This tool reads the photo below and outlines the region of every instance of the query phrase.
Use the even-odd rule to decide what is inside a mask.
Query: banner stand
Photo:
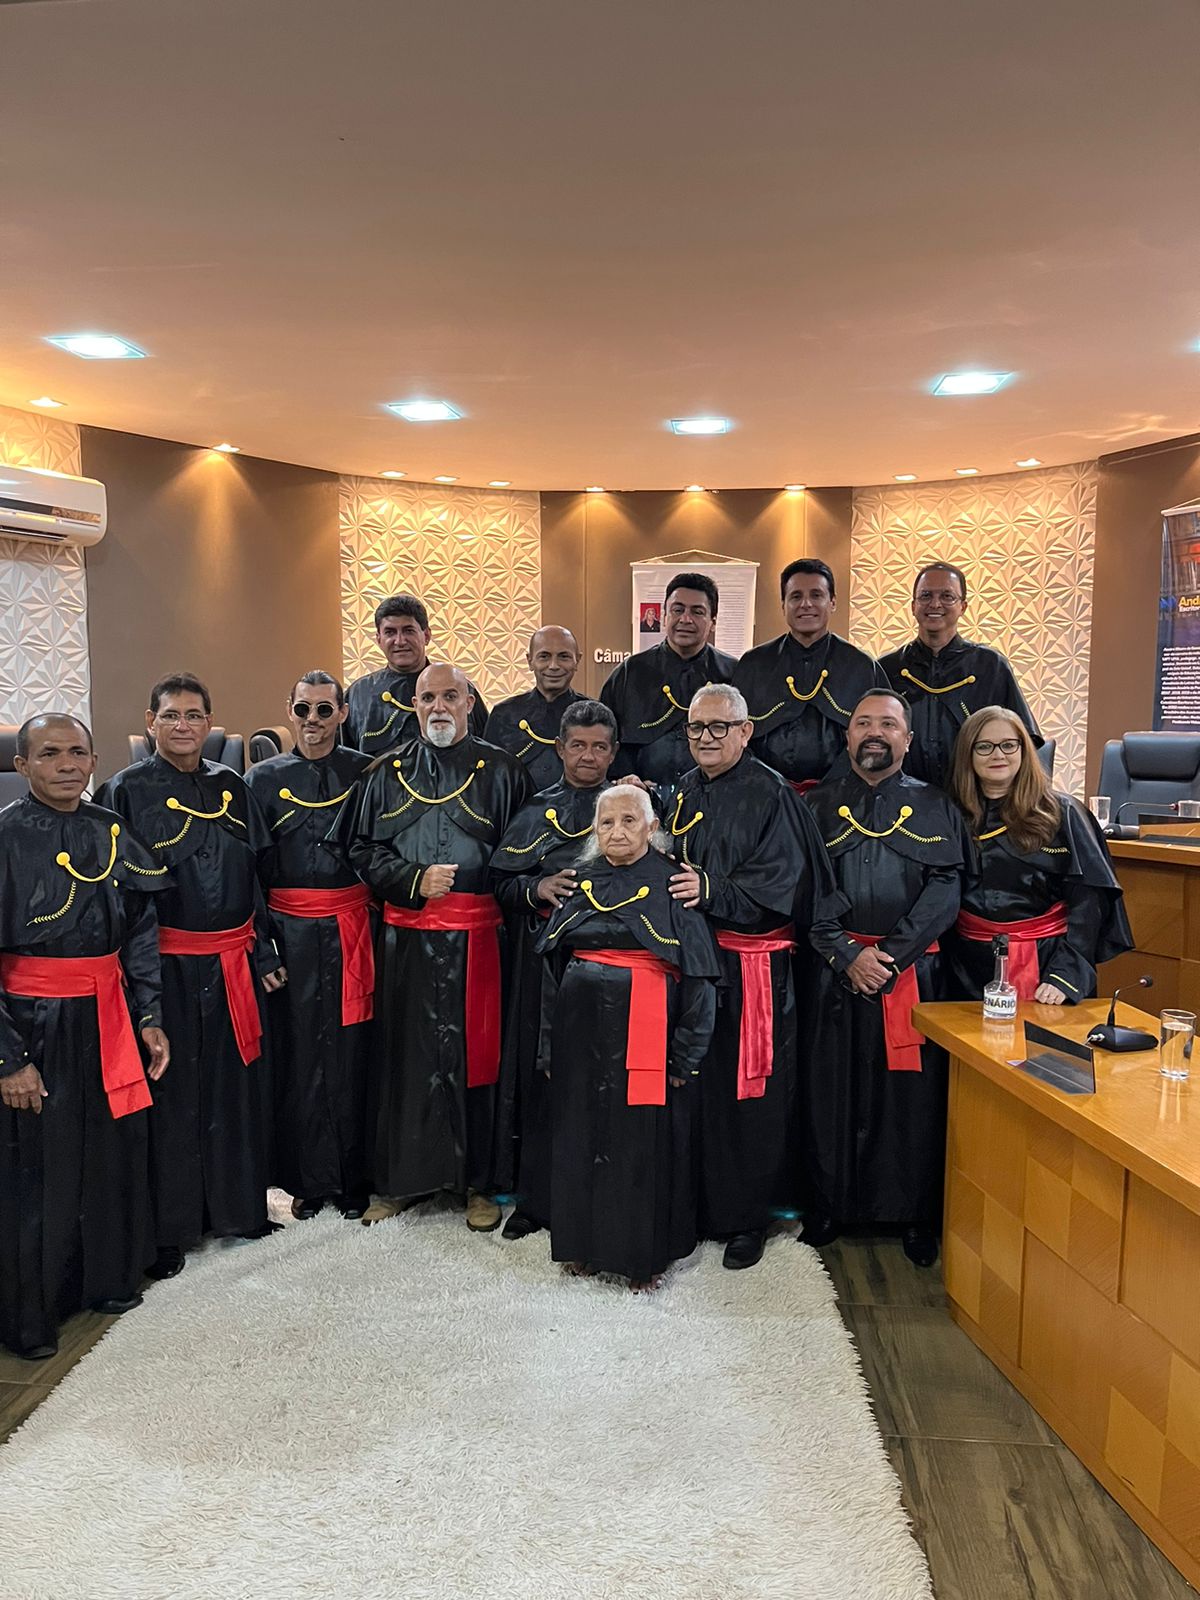
[[[678,572],[694,572],[713,578],[721,596],[713,643],[716,648],[738,657],[753,645],[757,562],[745,561],[697,549],[692,549],[630,563],[632,578],[632,647],[634,654],[661,644],[665,637],[664,603],[666,587]]]

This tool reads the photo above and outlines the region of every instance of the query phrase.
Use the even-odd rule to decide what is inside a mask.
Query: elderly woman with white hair
[[[652,1288],[669,1263],[691,1253],[697,1243],[692,1138],[694,1079],[713,1031],[718,963],[704,915],[672,898],[669,885],[676,866],[664,853],[649,794],[633,785],[614,785],[600,795],[576,890],[555,909],[538,945],[549,961],[543,992],[544,1041],[542,1063],[550,1071],[552,1104],[551,1255],[577,1275],[604,1272],[626,1277],[634,1290]]]

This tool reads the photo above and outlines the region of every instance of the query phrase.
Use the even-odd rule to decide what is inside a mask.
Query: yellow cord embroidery
[[[750,714],[749,720],[756,722],[763,720],[767,720],[783,707],[785,701],[780,701],[767,712],[759,715]]]
[[[556,742],[553,737],[549,738],[537,735],[525,719],[521,719],[517,726],[524,732],[529,735],[532,740],[543,745],[553,746]]]
[[[880,832],[868,829],[859,823],[853,816],[848,806],[842,805],[838,810],[839,817],[849,822],[850,826],[845,831],[826,842],[828,847],[832,847],[844,841],[855,831],[869,838],[882,839],[889,837],[892,833],[899,832],[918,842],[927,843],[943,842],[946,836],[922,836],[907,829],[904,824],[913,814],[913,808],[905,805],[901,806],[896,821],[887,829]]]
[[[1074,993],[1079,993],[1078,988],[1067,980],[1059,975],[1052,973],[1047,976],[1054,981],[1063,984]]]
[[[398,816],[408,809],[415,801],[410,797],[402,802],[400,806],[391,811],[380,814],[380,820],[389,820]]]
[[[686,714],[687,707],[680,705],[675,699],[669,684],[663,684],[662,692],[669,702],[668,710],[656,720],[642,723],[638,726],[644,729],[658,726],[668,720],[675,710]]]
[[[389,731],[397,716],[397,711],[393,711],[385,723],[379,729],[369,729],[364,731],[362,735],[363,740],[379,738]],[[384,698],[390,698],[385,695]]]
[[[582,907],[578,910],[573,912],[563,920],[561,924],[549,934],[547,942],[558,937],[565,928],[574,920],[582,914]]]
[[[178,834],[168,839],[153,842],[152,849],[161,849],[170,847],[182,841],[188,832],[193,819],[208,820],[217,820],[227,817],[229,821],[244,829],[246,825],[239,819],[228,812],[234,795],[226,789],[222,793],[222,806],[216,811],[207,813],[191,809],[173,796],[168,796],[165,802],[166,809],[185,813],[187,818]]]
[[[465,800],[460,797],[458,803],[463,810],[474,819],[485,826],[491,826],[491,819],[481,815],[472,809]]]
[[[165,866],[156,868],[142,866],[127,860],[122,860],[120,865],[129,871],[146,876],[158,876],[165,875],[169,869]]]
[[[394,759],[393,764],[398,781],[412,798],[428,805],[441,805],[458,798],[469,788],[478,772],[487,765],[482,758],[477,761],[474,769],[463,784],[457,789],[446,796],[438,797],[424,796],[410,786],[403,775],[401,759]]]
[[[584,838],[591,830],[590,824],[577,832],[572,832],[564,829],[559,822],[556,808],[551,807],[546,809],[545,816],[552,826],[563,838],[570,839]]]
[[[546,831],[537,836],[528,847],[503,846],[504,852],[516,855],[521,855],[532,853],[542,842],[550,837],[550,832]]]
[[[643,913],[639,913],[639,917],[654,938],[661,944],[673,946],[679,946],[680,941],[677,939],[661,935],[653,926],[649,920]]]
[[[670,830],[673,836],[680,837],[686,834],[704,818],[703,810],[698,810],[689,822],[682,827],[677,826],[682,808],[684,796],[682,790],[677,797],[675,812],[670,825]]]
[[[1069,847],[1059,847],[1045,846],[1042,853],[1057,854],[1070,854]]]
[[[415,705],[406,705],[402,702],[394,698],[390,691],[383,691],[380,697],[382,701],[396,708],[397,711],[409,714],[415,714]]]
[[[295,814],[294,809],[286,812],[270,825],[270,831],[274,831],[281,826]]]
[[[189,815],[178,833],[171,838],[160,841],[155,841],[151,844],[153,849],[162,849],[170,847],[182,841],[190,829],[193,818]]]
[[[59,852],[55,858],[57,864],[68,872],[71,877],[79,882],[90,883],[98,883],[104,881],[111,873],[116,860],[117,848],[117,839],[121,831],[119,823],[112,823],[110,830],[110,855],[108,863],[100,874],[96,876],[83,875],[73,866],[70,853],[66,851]]]
[[[813,700],[822,688],[828,675],[828,669],[822,669],[813,689],[807,693],[799,693],[794,686],[794,676],[788,675],[786,679],[786,684],[792,696],[798,701],[807,702]]]
[[[523,760],[535,746],[532,740],[527,744],[515,752],[515,755],[518,760]]]
[[[843,715],[850,716],[849,710],[839,705],[834,699],[828,689],[823,687],[822,692],[824,696],[834,708],[836,710]]]
[[[1000,836],[1007,832],[1007,826],[1003,825],[984,834],[976,836],[976,842],[982,843]]]
[[[56,912],[37,916],[29,920],[27,927],[52,921],[64,915],[72,906],[77,890],[77,883],[73,881],[70,886],[67,900]]]
[[[976,681],[975,675],[970,675],[959,681],[941,688],[931,686],[921,680],[911,673],[906,667],[901,670],[900,676],[908,680],[927,693],[940,695],[945,694],[969,685],[973,685]]]
[[[611,912],[621,908],[638,902],[648,897],[651,892],[650,887],[646,885],[641,886],[634,895],[622,901],[610,906],[603,905],[595,899],[592,893],[592,881],[588,879],[580,882],[580,888],[594,909],[600,912]]]
[[[348,789],[341,794],[326,801],[314,802],[309,802],[292,793],[291,788],[284,787],[279,790],[279,798],[285,801],[293,802],[297,805],[309,809],[318,809],[325,808],[339,804],[347,798],[352,790]]]

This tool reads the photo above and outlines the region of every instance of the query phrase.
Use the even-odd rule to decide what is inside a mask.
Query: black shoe
[[[265,1238],[278,1231],[282,1231],[282,1224],[269,1220],[258,1228],[240,1235],[234,1236],[249,1241],[254,1241]]]
[[[542,1230],[543,1225],[519,1209],[514,1209],[505,1223],[502,1232],[502,1237],[509,1240],[518,1240]]]
[[[146,1277],[160,1281],[172,1278],[182,1271],[185,1263],[185,1253],[179,1246],[164,1246],[159,1248],[154,1263],[146,1269]]]
[[[931,1230],[920,1228],[909,1228],[902,1234],[902,1245],[905,1255],[914,1265],[924,1268],[932,1267],[937,1260],[939,1250],[937,1237]]]
[[[370,1203],[370,1192],[356,1192],[351,1194],[335,1196],[334,1202],[343,1217],[349,1220],[361,1220]]]
[[[826,1215],[814,1214],[806,1218],[802,1230],[798,1236],[799,1242],[818,1248],[828,1245],[838,1238],[841,1230],[839,1224],[832,1218]]]
[[[325,1202],[323,1197],[309,1198],[295,1196],[291,1203],[291,1214],[298,1220],[307,1220],[316,1216],[322,1209]]]
[[[21,1348],[17,1348],[15,1353],[22,1359],[29,1361],[39,1361],[51,1358],[58,1353],[58,1346],[56,1342],[51,1344],[32,1346]]]
[[[765,1246],[765,1233],[761,1231],[748,1231],[733,1235],[726,1243],[723,1258],[723,1266],[728,1269],[737,1270],[752,1267],[761,1260]]]
[[[92,1308],[98,1314],[116,1316],[121,1315],[143,1304],[143,1296],[138,1293],[128,1298],[109,1298],[95,1302]]]

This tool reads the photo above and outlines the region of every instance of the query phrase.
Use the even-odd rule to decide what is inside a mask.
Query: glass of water
[[[1165,1077],[1177,1080],[1188,1079],[1190,1072],[1190,1060],[1195,1032],[1196,1014],[1189,1011],[1177,1009],[1164,1009],[1160,1014],[1160,1072]]]
[[[1088,807],[1101,828],[1106,827],[1110,820],[1110,797],[1101,795],[1088,798]]]

